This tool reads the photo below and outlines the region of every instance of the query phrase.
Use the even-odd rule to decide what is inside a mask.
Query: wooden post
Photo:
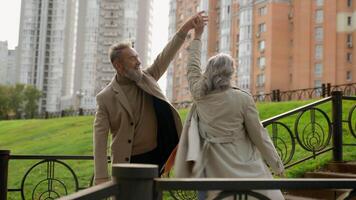
[[[8,150],[0,150],[0,187],[0,200],[6,200],[7,198],[7,193],[8,171],[8,163],[10,156],[10,151]]]
[[[119,190],[118,194],[117,199],[134,200],[140,199],[151,200],[155,199],[156,194],[155,193],[154,182],[154,178],[158,177],[158,165],[138,164],[113,164],[112,168],[113,178],[117,182]]]

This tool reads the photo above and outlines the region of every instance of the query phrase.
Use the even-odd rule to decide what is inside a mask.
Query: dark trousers
[[[153,150],[145,153],[132,156],[131,157],[131,163],[151,164],[155,164],[159,166],[159,171],[160,171],[162,167],[160,163],[160,155],[158,150],[157,148]]]

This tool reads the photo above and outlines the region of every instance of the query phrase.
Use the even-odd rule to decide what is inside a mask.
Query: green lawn
[[[11,154],[16,155],[22,154],[49,155],[92,155],[92,132],[93,116],[85,116],[83,117],[71,117],[42,120],[24,120],[0,121],[0,149],[4,149],[11,150]],[[259,103],[257,106],[262,120],[267,119],[271,117],[306,104],[313,101],[296,101],[294,102],[268,103]],[[9,188],[19,188],[23,177],[25,173],[32,165],[41,160],[10,160],[9,173]],[[288,169],[286,173],[288,177],[296,177],[300,176],[306,171],[314,170],[331,160],[331,152],[324,155]],[[80,187],[84,187],[88,186],[93,170],[92,161],[63,161],[70,165],[78,175]],[[55,178],[64,178],[68,187],[68,193],[73,192],[74,182],[68,170],[57,162],[55,165]],[[41,165],[33,170],[26,180],[25,185],[30,185],[39,180],[45,179],[48,175],[46,169],[47,165]],[[356,160],[356,154],[352,147],[344,147],[344,158],[347,160]],[[300,147],[300,145],[296,145],[296,151],[292,162],[306,155],[312,155]],[[297,131],[303,131],[303,129],[311,119],[311,114],[307,111],[300,120],[301,127]],[[297,114],[279,121],[284,123],[294,132],[294,122],[297,116]],[[356,143],[356,139],[351,136],[346,125],[343,126],[345,143]],[[356,102],[344,101],[344,111],[343,118],[346,120],[349,110]],[[331,119],[331,107],[329,103],[326,105],[319,106]],[[327,123],[320,113],[316,112],[315,116],[323,128]],[[63,194],[65,192],[60,182],[55,182],[52,186]],[[279,136],[288,141],[287,133],[283,128],[278,131]],[[9,199],[18,199],[19,193],[13,192],[9,192]],[[187,109],[184,109],[179,112],[184,122],[188,111]],[[25,190],[27,196],[31,195],[33,188],[27,187]],[[37,188],[38,190],[48,186],[44,183],[40,183]],[[355,110],[352,123],[355,128],[356,122]],[[269,132],[272,133],[272,128],[268,127]],[[285,146],[290,149],[290,143]]]

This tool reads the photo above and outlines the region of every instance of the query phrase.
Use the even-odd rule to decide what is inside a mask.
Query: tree
[[[27,118],[33,118],[37,112],[38,110],[38,102],[42,94],[41,95],[41,91],[37,90],[34,86],[30,85],[27,85],[24,90],[24,112],[25,113]]]
[[[15,113],[17,119],[21,118],[22,110],[23,112],[24,102],[24,93],[25,85],[23,84],[17,84],[14,86],[9,86],[10,93],[9,94],[10,103],[9,101],[9,107],[11,110],[11,111]]]
[[[37,112],[38,106],[38,102],[41,96],[41,92],[31,85],[16,84],[15,86],[0,85],[0,119],[8,119],[9,116],[16,115],[16,118],[21,118],[22,115],[25,114],[27,118],[33,118]]]
[[[9,100],[10,102],[9,95],[9,88],[5,86],[0,85],[0,119],[8,118],[9,110]]]

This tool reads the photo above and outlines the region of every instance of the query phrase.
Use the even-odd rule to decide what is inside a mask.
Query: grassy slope
[[[11,154],[31,154],[54,155],[92,155],[92,128],[93,116],[87,116],[85,117],[72,117],[43,120],[26,120],[0,121],[0,149],[7,149],[11,150]],[[260,116],[262,120],[295,108],[311,102],[312,101],[301,101],[297,102],[267,103],[261,103],[257,105],[260,112]],[[37,161],[10,160],[9,179],[9,188],[15,188],[20,186],[21,180],[25,172],[31,163],[39,162]],[[70,164],[74,169],[80,178],[80,186],[86,186],[89,182],[93,167],[91,161],[71,161]],[[287,175],[290,177],[300,176],[305,170],[313,170],[331,159],[330,153],[316,160],[312,160],[288,170]],[[356,160],[356,156],[351,147],[345,147],[344,150],[346,159]],[[282,121],[289,125],[292,130],[295,116]],[[346,111],[355,103],[347,102],[343,104]],[[188,110],[180,110],[181,117],[185,119]],[[298,147],[295,157],[300,157],[304,154]],[[352,139],[349,133],[347,133],[345,139],[351,143]],[[322,106],[325,110],[330,111],[330,105]],[[44,176],[37,172],[33,176]],[[344,126],[344,132],[348,132],[346,126]],[[356,119],[353,117],[353,125]],[[62,176],[69,176],[67,173]],[[343,118],[346,119],[346,113]],[[14,198],[10,196],[10,199]]]

